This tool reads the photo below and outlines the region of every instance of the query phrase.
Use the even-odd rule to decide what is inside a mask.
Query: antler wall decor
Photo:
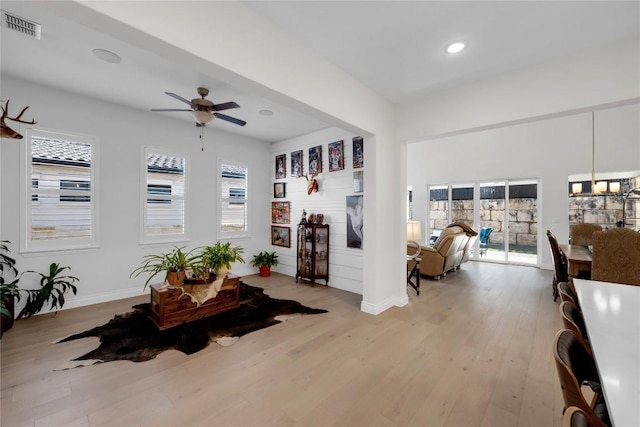
[[[8,116],[8,110],[9,100],[8,99],[4,107],[0,107],[2,110],[2,115],[0,121],[0,137],[18,139],[22,139],[23,136],[11,128],[5,123],[5,119],[27,124],[35,124],[37,123],[34,118],[30,121],[25,121],[20,119],[24,113],[30,106],[25,107],[20,113],[19,115],[13,118]]]
[[[308,182],[307,191],[308,195],[311,195],[312,192],[318,192],[319,190],[319,184],[317,178],[316,178],[319,172],[315,172],[310,179],[306,173],[301,176],[305,177]]]

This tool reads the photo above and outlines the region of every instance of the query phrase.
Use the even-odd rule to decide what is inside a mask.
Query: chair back
[[[595,424],[590,421],[587,414],[581,409],[577,407],[574,406],[567,408],[564,414],[562,427],[597,427],[603,424]]]
[[[593,244],[593,233],[597,231],[601,231],[602,227],[598,224],[586,223],[580,223],[572,226],[570,230],[571,238],[571,244],[585,246],[589,246]]]
[[[560,306],[560,311],[565,328],[573,331],[591,355],[592,353],[588,340],[588,336],[585,323],[582,314],[576,305],[570,301],[563,301]]]
[[[549,230],[547,230],[547,235],[552,256],[554,267],[555,276],[554,281],[556,285],[560,282],[567,282],[569,278],[568,277],[568,263],[565,254],[561,250],[554,234]]]
[[[559,282],[557,286],[558,291],[560,295],[562,302],[571,302],[580,310],[579,302],[576,294],[574,290],[570,285],[569,282]]]
[[[594,425],[602,426],[608,424],[609,417],[601,395],[596,393],[591,403],[587,402],[581,390],[581,384],[588,382],[600,382],[593,358],[583,346],[573,331],[565,329],[557,332],[554,342],[554,358],[565,405],[565,409],[572,406],[580,408]]]
[[[478,239],[481,244],[486,245],[488,242],[489,237],[492,232],[492,227],[482,227],[480,231]]]
[[[591,275],[592,280],[621,283],[635,285],[640,285],[640,233],[627,228],[613,228],[607,230],[594,233],[593,238],[592,270]]]

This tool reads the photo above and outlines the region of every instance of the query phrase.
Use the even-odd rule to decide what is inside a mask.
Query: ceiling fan
[[[219,113],[219,111],[235,108],[239,108],[238,104],[234,102],[228,102],[220,104],[215,104],[211,101],[205,98],[209,93],[209,89],[200,86],[197,91],[201,98],[195,98],[190,101],[174,93],[166,92],[164,93],[189,105],[191,109],[153,109],[150,111],[182,111],[191,112],[196,122],[196,127],[201,127],[212,120],[214,116],[219,119],[224,120],[237,125],[242,126],[246,125],[245,121]]]

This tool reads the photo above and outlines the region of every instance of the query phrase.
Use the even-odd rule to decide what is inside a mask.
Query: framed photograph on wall
[[[290,227],[275,226],[271,226],[271,237],[272,245],[285,247],[290,248]]]
[[[303,176],[303,150],[299,150],[291,153],[291,177],[299,177]]]
[[[272,223],[279,224],[290,224],[290,202],[272,202]]]
[[[363,171],[354,171],[353,174],[353,189],[354,193],[362,193],[363,191]]]
[[[322,145],[309,148],[309,175],[315,175],[322,172]]]
[[[361,249],[363,244],[363,195],[358,195],[354,196],[347,196],[346,198],[347,228],[347,247]]]
[[[343,142],[341,139],[340,141],[332,142],[328,144],[329,162],[329,172],[335,171],[344,170],[344,159]]]
[[[363,167],[363,138],[359,136],[353,138],[353,167],[354,169]]]
[[[280,154],[282,155],[277,155],[275,158],[275,179],[282,179],[286,178],[286,154]]]
[[[276,182],[278,183],[274,183],[273,196],[275,198],[285,198],[286,196],[286,183],[282,182]]]

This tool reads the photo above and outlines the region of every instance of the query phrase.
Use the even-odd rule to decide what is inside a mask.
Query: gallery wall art
[[[343,142],[341,139],[340,141],[332,142],[328,144],[329,163],[329,170],[330,172],[342,170],[344,169],[344,159]]]
[[[303,150],[299,150],[291,153],[291,177],[299,177],[303,176]]]
[[[275,179],[282,179],[286,178],[286,154],[280,154],[282,155],[277,155],[275,159]]]
[[[317,146],[309,148],[309,175],[316,175],[322,172],[322,145]]]
[[[290,224],[290,202],[272,202],[272,223],[279,224]]]
[[[364,164],[363,141],[363,137],[353,137],[353,167],[354,169],[358,168],[362,168]]]

